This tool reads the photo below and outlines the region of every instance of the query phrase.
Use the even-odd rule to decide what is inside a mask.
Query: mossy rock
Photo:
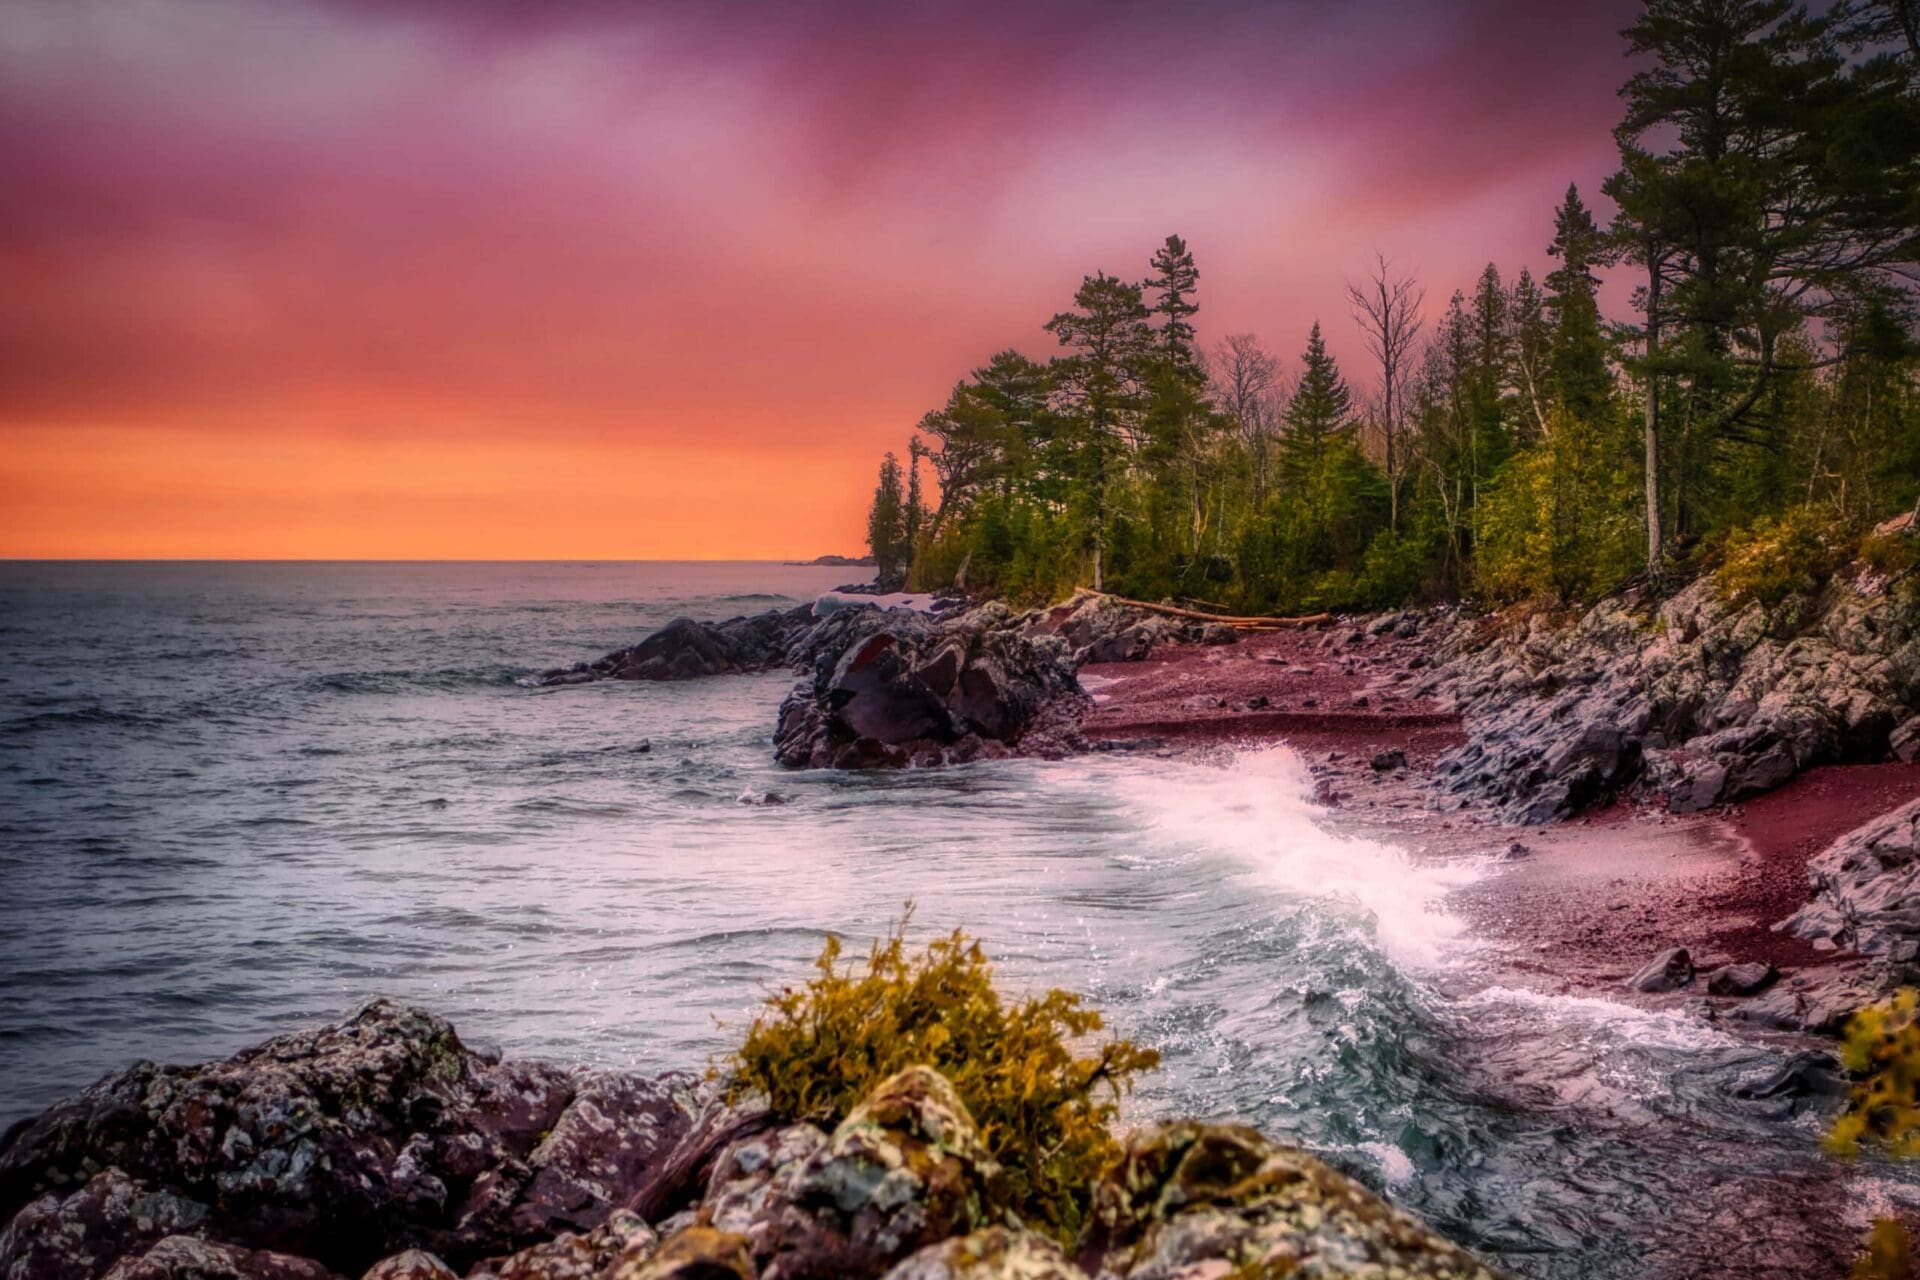
[[[803,1166],[786,1204],[770,1198],[764,1218],[749,1231],[766,1275],[778,1278],[876,1276],[923,1247],[993,1224],[1003,1197],[1001,1171],[987,1151],[969,1111],[947,1079],[929,1067],[915,1065],[884,1080],[854,1108]]]
[[[1032,1232],[1004,1227],[993,1227],[924,1248],[886,1274],[885,1280],[1086,1280],[1085,1273],[1075,1266],[1053,1240]]]
[[[1245,1126],[1181,1122],[1144,1130],[1131,1136],[1117,1165],[1095,1186],[1089,1222],[1079,1244],[1078,1261],[1085,1270],[1132,1280],[1164,1280],[1204,1262],[1225,1263],[1220,1272],[1263,1276],[1405,1278],[1409,1280],[1495,1280],[1495,1273],[1412,1217],[1393,1208],[1356,1181],[1302,1151],[1277,1146]]]
[[[670,1237],[648,1256],[623,1258],[615,1262],[604,1274],[603,1280],[756,1280],[756,1271],[745,1237],[702,1226],[691,1226]]]

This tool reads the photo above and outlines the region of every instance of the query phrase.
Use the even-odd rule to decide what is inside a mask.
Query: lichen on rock
[[[1095,1186],[1091,1218],[1077,1249],[1078,1262],[1087,1272],[1129,1280],[1163,1280],[1212,1272],[1189,1271],[1198,1264],[1223,1261],[1222,1276],[1237,1268],[1290,1277],[1390,1276],[1436,1280],[1493,1280],[1494,1273],[1473,1257],[1312,1155],[1275,1145],[1248,1127],[1185,1121],[1140,1131],[1129,1138],[1119,1163]]]

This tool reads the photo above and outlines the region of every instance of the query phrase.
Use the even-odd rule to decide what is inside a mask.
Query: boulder
[[[991,606],[939,623],[916,615],[892,613],[858,617],[815,639],[811,675],[802,679],[781,705],[776,733],[776,759],[795,767],[867,768],[955,762],[1011,753],[1016,747],[1052,753],[1078,743],[1077,718],[1087,704],[1059,639],[1020,634],[1003,608]]]
[[[1663,952],[1630,977],[1624,985],[1630,990],[1645,993],[1659,993],[1677,990],[1691,984],[1695,973],[1688,950],[1676,947]]]
[[[1085,1273],[1072,1263],[1061,1248],[1051,1240],[1030,1231],[997,1226],[927,1246],[885,1274],[885,1280],[1086,1280]]]
[[[605,1274],[603,1280],[756,1280],[756,1272],[745,1241],[738,1236],[695,1224],[677,1232],[644,1259],[626,1259],[616,1262]]]
[[[1814,898],[1785,922],[1786,929],[1807,940],[1830,940],[1837,946],[1906,966],[1920,957],[1920,799],[1856,827],[1810,859],[1807,870]]]
[[[595,662],[546,671],[533,679],[539,685],[572,685],[602,679],[676,681],[723,674],[771,670],[787,664],[791,647],[816,625],[811,606],[800,606],[786,610],[771,610],[712,624],[679,617],[633,646],[612,652]]]
[[[67,1195],[50,1192],[21,1207],[0,1235],[0,1276],[55,1280],[91,1280],[124,1255],[138,1253],[166,1237],[195,1229],[208,1217],[209,1205],[149,1186],[110,1166]]]
[[[140,1254],[124,1256],[106,1272],[102,1280],[334,1280],[331,1271],[311,1259],[206,1240],[191,1236],[168,1236]]]
[[[1779,981],[1761,995],[1734,1006],[1728,1015],[1731,1019],[1770,1029],[1830,1036],[1839,1034],[1847,1018],[1860,1008],[1885,998],[1895,984],[1885,970],[1860,967],[1831,971],[1819,970],[1794,974]]]
[[[1778,972],[1771,964],[1760,962],[1726,964],[1707,973],[1706,985],[1709,995],[1728,997],[1733,996],[1743,997],[1757,994],[1778,978]]]
[[[754,1228],[747,1231],[765,1280],[825,1280],[829,1277],[875,1277],[924,1246],[989,1225],[988,1214],[1004,1197],[1001,1172],[983,1145],[971,1115],[946,1078],[929,1067],[911,1067],[880,1083],[845,1119],[784,1185],[770,1189]]]
[[[630,1210],[617,1210],[588,1233],[562,1232],[553,1238],[509,1255],[485,1260],[469,1272],[468,1280],[592,1280],[617,1264],[632,1266],[651,1258],[660,1242],[653,1228]]]
[[[1373,1276],[1457,1280],[1493,1280],[1494,1273],[1465,1252],[1313,1156],[1270,1143],[1254,1130],[1240,1126],[1182,1122],[1140,1130],[1129,1137],[1119,1162],[1096,1185],[1086,1227],[1077,1246],[1077,1262],[1087,1273],[1144,1280],[1205,1275]]]
[[[1898,760],[1905,763],[1912,763],[1920,758],[1920,716],[1915,716],[1906,720],[1889,734],[1889,752]]]
[[[424,1247],[459,1265],[604,1222],[690,1124],[695,1104],[692,1076],[651,1078],[502,1062],[467,1048],[445,1021],[420,1009],[377,1000],[342,1022],[280,1036],[223,1061],[182,1068],[143,1063],[104,1080],[11,1132],[0,1150],[0,1214],[12,1220],[9,1248],[39,1248],[41,1225],[66,1224],[91,1256],[126,1257],[157,1233],[201,1231],[246,1250],[300,1255],[350,1276],[407,1247]]]
[[[1372,757],[1371,766],[1375,772],[1391,772],[1406,768],[1406,756],[1404,751],[1399,749],[1391,749],[1379,752]]]
[[[382,1260],[366,1271],[360,1280],[459,1280],[458,1276],[447,1264],[434,1254],[419,1249],[411,1249]]]

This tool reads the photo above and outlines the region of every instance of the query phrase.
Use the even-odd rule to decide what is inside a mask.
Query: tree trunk
[[[1647,568],[1652,572],[1658,573],[1663,547],[1663,536],[1660,506],[1658,376],[1656,365],[1660,336],[1660,320],[1661,262],[1650,255],[1646,351],[1647,366],[1644,414],[1644,461],[1647,545]]]

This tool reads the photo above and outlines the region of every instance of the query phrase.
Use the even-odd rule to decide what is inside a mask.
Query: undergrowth
[[[1103,1018],[1077,995],[1057,989],[1015,1001],[1003,997],[993,984],[991,967],[979,943],[957,929],[910,954],[905,940],[911,907],[897,927],[870,948],[865,964],[841,964],[842,944],[830,937],[807,983],[771,995],[728,1065],[735,1097],[759,1092],[778,1116],[830,1125],[842,1119],[875,1085],[911,1065],[932,1065],[952,1082],[977,1123],[988,1152],[1002,1165],[1011,1208],[1027,1222],[1070,1241],[1085,1215],[1091,1182],[1119,1153],[1110,1127],[1135,1076],[1158,1065],[1158,1052],[1116,1037],[1087,1042],[1104,1028]]]

